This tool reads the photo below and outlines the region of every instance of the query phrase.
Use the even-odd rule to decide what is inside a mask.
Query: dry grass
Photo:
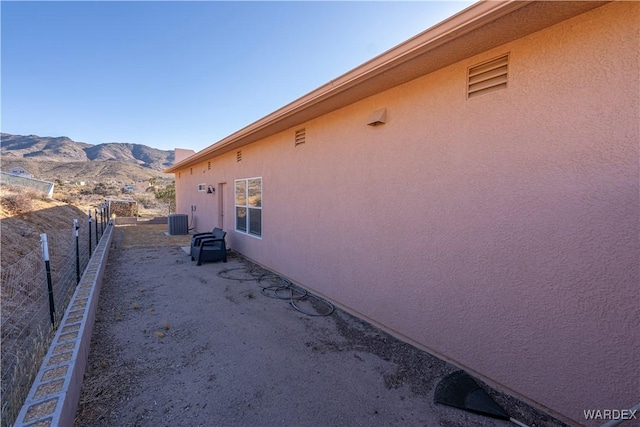
[[[3,189],[2,193],[1,201],[3,205],[9,213],[17,214],[25,212],[28,212],[32,210],[32,201],[35,195],[33,194],[29,194],[26,192],[21,192],[13,193]]]
[[[7,359],[15,358],[12,372],[8,373],[7,378],[3,378],[2,387],[2,404],[0,420],[0,426],[5,427],[12,426],[20,411],[23,403],[39,370],[41,362],[48,349],[52,336],[44,327],[39,327],[36,333],[31,336],[29,345],[30,351],[22,351],[18,354],[3,354],[3,364],[7,363]]]
[[[0,204],[2,207],[2,216],[12,216],[33,211],[37,201],[45,201],[49,200],[43,193],[39,192],[34,189],[21,187],[11,186],[13,185],[0,184]]]
[[[126,233],[123,234],[123,238],[121,244],[123,248],[152,248],[160,246],[189,246],[190,242],[191,236],[187,235],[170,235],[164,234],[169,230],[166,224],[139,224],[135,226],[129,226]]]

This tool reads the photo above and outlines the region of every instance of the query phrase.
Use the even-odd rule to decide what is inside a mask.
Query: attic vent
[[[305,143],[306,141],[306,130],[307,129],[303,128],[295,131],[295,146],[297,146]]]
[[[211,168],[211,163],[209,160],[207,167],[208,170],[212,169]]]
[[[240,162],[242,159],[242,153],[241,151],[237,151],[236,155],[237,159],[237,162]]]
[[[468,70],[467,98],[471,98],[483,94],[506,88],[507,86],[508,62],[509,56],[508,54],[470,68]]]

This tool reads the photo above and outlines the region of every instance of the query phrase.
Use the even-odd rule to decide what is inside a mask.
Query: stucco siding
[[[235,151],[211,159],[177,176],[178,212],[186,213],[196,203],[195,224],[198,232],[224,225],[232,248],[420,346],[454,362],[486,380],[575,423],[590,425],[584,418],[584,409],[622,409],[640,403],[640,319],[638,296],[640,278],[639,117],[639,4],[632,1],[610,4],[381,93],[240,149],[243,161],[237,162]],[[262,239],[233,232],[233,182],[237,178],[263,177]],[[466,99],[466,68],[507,53],[509,57],[508,89]],[[224,181],[225,223],[218,223],[219,196],[195,192],[198,182],[214,185]],[[368,115],[380,108],[387,108],[387,124],[367,127]],[[307,143],[294,147],[294,131],[304,126]]]

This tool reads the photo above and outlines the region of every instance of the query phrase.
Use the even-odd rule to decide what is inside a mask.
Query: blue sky
[[[1,132],[26,135],[61,136],[88,143],[122,142],[137,143],[168,150],[178,147],[201,150],[473,4],[465,1],[380,2],[280,2],[148,1],[138,2],[120,1],[104,2],[82,1],[61,2],[1,1]]]

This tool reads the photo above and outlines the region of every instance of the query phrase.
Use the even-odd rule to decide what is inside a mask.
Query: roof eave
[[[238,148],[292,127],[336,109],[413,79],[460,60],[464,57],[499,45],[601,5],[607,2],[545,2],[508,0],[503,2],[488,1],[477,3],[365,63],[230,135],[216,143],[166,169],[164,173],[172,173],[210,158]],[[546,13],[545,19],[534,22],[527,16],[528,26],[514,23],[514,28],[503,28],[501,32],[496,28],[488,28],[484,35],[492,34],[485,43],[471,38],[471,33],[525,7],[532,9],[534,14]]]

